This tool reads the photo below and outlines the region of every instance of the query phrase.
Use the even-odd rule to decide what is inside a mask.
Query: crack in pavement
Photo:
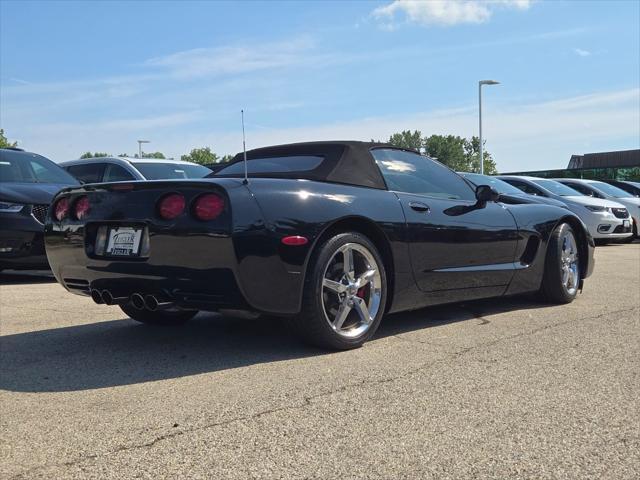
[[[267,409],[250,415],[245,415],[209,424],[160,435],[147,442],[130,445],[123,445],[109,451],[86,455],[76,459],[65,462],[39,465],[10,477],[12,479],[18,479],[28,477],[31,473],[51,467],[70,467],[91,460],[112,455],[131,450],[150,448],[158,443],[190,433],[214,428],[244,421],[251,421],[264,416],[289,410],[301,410],[313,405],[315,400],[327,397],[353,389],[389,383],[410,377],[422,371],[436,366],[452,358],[458,358],[472,351],[491,347],[500,343],[522,337],[534,335],[540,332],[571,323],[576,321],[595,320],[599,318],[640,310],[640,305],[628,308],[605,312],[595,315],[578,319],[571,319],[547,325],[523,332],[464,348],[456,352],[445,352],[440,360],[424,363],[412,369],[391,377],[375,379],[363,379],[356,383],[347,384],[328,391],[309,396],[304,396],[301,402]],[[423,344],[427,343],[403,338],[401,340]]]

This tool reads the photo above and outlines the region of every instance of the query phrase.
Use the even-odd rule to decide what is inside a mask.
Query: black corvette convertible
[[[341,350],[361,345],[373,336],[384,314],[444,303],[538,291],[547,302],[571,303],[593,269],[593,241],[578,217],[566,209],[499,195],[487,185],[473,189],[467,181],[441,164],[418,153],[381,144],[354,142],[313,142],[262,148],[247,152],[248,181],[242,154],[206,179],[92,184],[62,190],[57,196],[49,212],[45,236],[48,259],[57,280],[71,292],[92,297],[95,302],[118,306],[133,319],[150,324],[179,324],[193,317],[199,310],[256,313],[288,317],[294,329],[312,343]]]

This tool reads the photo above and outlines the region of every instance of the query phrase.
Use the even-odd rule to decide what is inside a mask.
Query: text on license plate
[[[139,228],[125,227],[116,227],[109,229],[106,254],[116,256],[135,256],[139,254],[140,245],[143,229]]]

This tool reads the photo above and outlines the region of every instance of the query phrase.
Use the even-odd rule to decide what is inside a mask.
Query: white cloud
[[[265,69],[283,67],[303,62],[314,45],[309,37],[301,37],[290,41],[251,45],[243,45],[193,49],[170,54],[165,56],[150,59],[145,62],[145,66],[164,68],[177,77],[184,78],[198,77],[212,75],[236,74]]]
[[[581,57],[586,57],[591,55],[591,53],[590,51],[578,48],[574,48],[574,53]]]
[[[372,12],[372,16],[381,22],[381,26],[386,29],[393,29],[396,25],[396,17],[403,14],[407,22],[423,25],[439,25],[450,26],[460,24],[477,24],[486,22],[490,19],[494,9],[501,7],[525,10],[529,8],[532,0],[431,0],[427,1],[421,0],[396,0],[391,3],[377,8]]]

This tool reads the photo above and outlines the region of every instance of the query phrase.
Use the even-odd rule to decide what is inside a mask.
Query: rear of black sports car
[[[286,245],[267,231],[260,209],[251,192],[240,179],[221,179],[139,182],[87,185],[64,190],[57,195],[49,211],[45,228],[45,242],[47,254],[54,275],[61,284],[73,293],[90,296],[99,303],[136,305],[136,300],[148,297],[161,308],[217,311],[223,309],[259,311],[282,314],[296,313],[300,301],[294,293],[300,290],[300,272],[310,245]]]

